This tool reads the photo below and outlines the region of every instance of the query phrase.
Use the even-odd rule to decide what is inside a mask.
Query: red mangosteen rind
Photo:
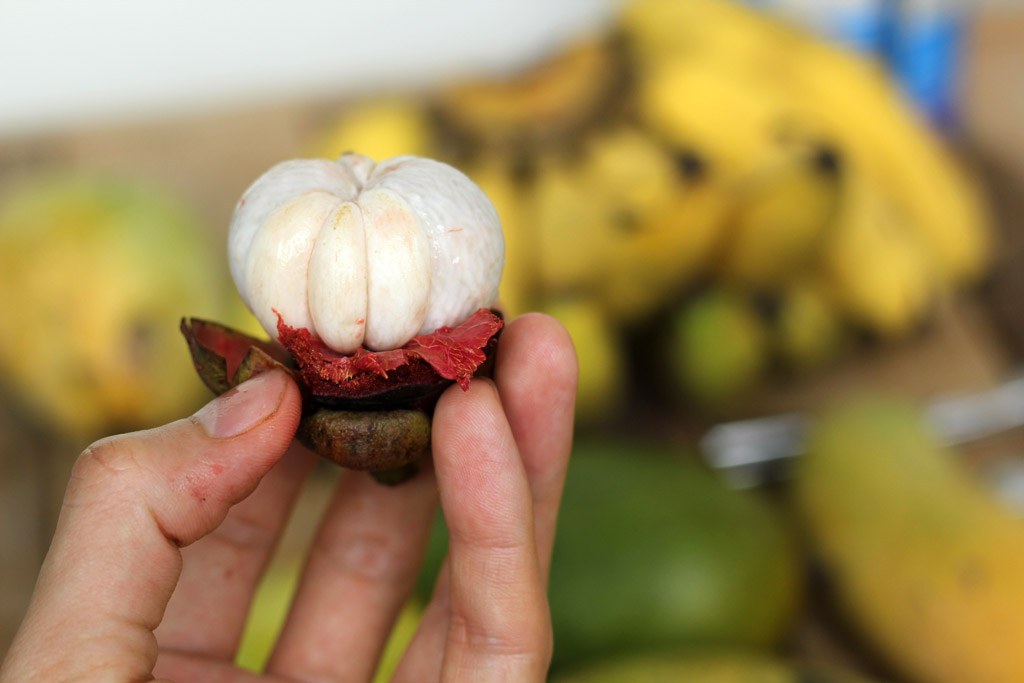
[[[186,319],[182,318],[180,328],[189,346],[195,368],[201,379],[215,394],[220,395],[255,374],[253,364],[255,360],[251,358],[244,377],[239,377],[238,372],[253,348],[262,354],[261,363],[271,362],[295,375],[289,368],[291,361],[286,352],[266,341],[260,340],[221,324],[196,318]]]
[[[297,434],[300,442],[326,458],[346,468],[372,472],[381,483],[396,484],[415,474],[415,463],[430,450],[430,416],[441,391],[457,381],[465,390],[472,376],[490,376],[502,323],[500,315],[482,308],[458,326],[416,337],[400,349],[375,353],[362,348],[350,356],[335,353],[304,329],[290,328],[279,319],[279,335],[284,346],[260,340],[214,322],[197,319],[182,320],[181,329],[187,341],[197,372],[207,386],[218,395],[268,369],[281,368],[294,377],[303,395],[303,415]]]
[[[455,380],[466,390],[470,379],[487,358],[488,349],[504,325],[501,317],[488,309],[481,308],[456,327],[442,327],[430,333],[416,336],[401,348],[376,352],[361,348],[349,356],[335,352],[305,329],[289,327],[278,314],[278,337],[295,361],[303,382],[315,396],[345,399],[366,397],[404,386],[445,386]]]

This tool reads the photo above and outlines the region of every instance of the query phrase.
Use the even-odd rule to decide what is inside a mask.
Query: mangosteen
[[[467,389],[472,376],[489,372],[503,321],[493,310],[504,261],[504,241],[496,210],[481,189],[455,168],[434,160],[404,155],[378,163],[359,154],[344,154],[336,163],[325,159],[290,160],[276,165],[253,183],[238,202],[229,230],[229,257],[233,279],[242,298],[272,339],[260,340],[214,322],[194,318],[181,321],[200,378],[218,395],[269,367],[283,368],[295,378],[303,395],[303,414],[297,436],[308,448],[346,468],[369,471],[390,484],[409,475],[430,446],[430,416],[439,395],[452,383]]]

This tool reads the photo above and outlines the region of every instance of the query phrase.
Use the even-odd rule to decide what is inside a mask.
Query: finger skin
[[[368,474],[359,472],[345,473],[314,540],[289,616],[266,671],[296,681],[370,681],[387,637],[416,580],[437,503],[437,491],[432,469],[427,464],[413,479],[393,488],[381,485]]]
[[[550,620],[534,535],[532,497],[523,465],[495,386],[487,380],[474,380],[467,392],[447,391],[438,403],[434,418],[434,457],[444,515],[449,531],[450,610],[441,679],[448,681],[525,681],[542,680],[550,659]]]
[[[177,550],[215,529],[233,503],[247,496],[285,450],[298,420],[298,395],[290,381],[271,415],[231,442],[210,449],[210,436],[196,433],[194,420],[97,444],[82,457],[29,616],[0,673],[0,680],[147,679],[156,648],[152,633],[173,587],[182,562]],[[544,538],[546,524],[553,539],[553,515],[542,510],[556,510],[564,472],[551,426],[561,424],[561,398],[516,412],[516,405],[527,404],[502,376],[513,377],[516,371],[502,372],[500,360],[496,375],[501,394],[474,400],[492,420],[482,433],[465,434],[451,452],[457,459],[473,452],[496,457],[481,469],[499,475],[488,481],[515,495],[484,491],[484,508],[473,510],[472,501],[448,488],[450,514],[453,530],[451,589],[442,582],[428,616],[443,604],[445,633],[449,635],[444,662],[446,680],[542,680],[550,657],[550,624],[543,592],[550,542]],[[564,388],[567,363],[552,362],[542,381],[523,380],[521,395],[529,397],[531,389]],[[514,359],[511,350],[553,335],[549,332],[524,333],[525,342],[517,343],[511,330],[528,328],[521,318],[506,329],[505,358]],[[205,671],[202,660],[169,653],[168,660],[177,659],[182,671]],[[480,512],[495,514],[494,536],[480,536]],[[475,421],[465,408],[454,407],[456,428]],[[229,668],[220,667],[216,680],[237,680]],[[558,352],[520,361],[543,366],[543,357],[557,358]],[[535,418],[539,409],[552,415],[551,425]],[[537,529],[533,529],[530,506],[537,506]],[[543,316],[527,317],[535,326],[544,327]],[[522,611],[509,615],[509,601]],[[508,433],[522,444],[521,456]],[[489,581],[478,582],[481,567]],[[500,403],[509,402],[505,420]],[[453,441],[449,436],[439,436],[438,443]],[[543,436],[530,446],[530,435]],[[430,675],[422,669],[415,681]]]
[[[308,475],[319,457],[294,442],[286,457],[282,458],[262,480],[252,495],[231,508],[223,522],[210,533],[182,550],[183,564],[181,575],[156,634],[161,650],[161,660],[170,651],[210,659],[232,660],[240,642],[252,598],[286,524],[289,514]],[[183,678],[171,672],[163,672],[171,678]]]
[[[42,568],[30,608],[0,673],[1,681],[149,680],[158,653],[154,634],[181,571],[181,549],[210,532],[223,520],[231,506],[251,493],[262,477],[285,453],[297,427],[300,411],[299,390],[283,372],[273,370],[212,401],[198,416],[152,430],[105,439],[86,450],[76,463],[51,548]],[[210,436],[208,418],[213,415],[217,424],[249,424],[243,432],[231,438]]]
[[[504,409],[523,462],[533,499],[536,543],[543,578],[546,583],[560,500],[572,443],[573,417],[578,372],[575,351],[568,334],[557,320],[542,314],[527,314],[516,319],[503,330],[495,371],[495,379]],[[411,683],[440,675],[449,622],[449,569],[446,561],[417,631],[395,674],[394,681]]]
[[[560,322],[550,316],[535,313],[522,316],[505,332],[507,344],[496,360],[495,379],[503,405],[526,471],[534,503],[535,530],[542,571],[546,582],[555,535],[558,512],[572,445],[575,404],[578,376],[577,358],[570,336]]]

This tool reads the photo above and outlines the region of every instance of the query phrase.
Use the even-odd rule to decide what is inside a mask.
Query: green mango
[[[554,667],[617,651],[688,646],[773,646],[789,631],[800,602],[802,573],[798,547],[788,527],[765,500],[751,493],[726,489],[709,471],[677,450],[635,442],[578,442],[569,468],[551,570],[549,596],[555,636]],[[417,592],[425,600],[447,549],[443,521],[437,520]]]

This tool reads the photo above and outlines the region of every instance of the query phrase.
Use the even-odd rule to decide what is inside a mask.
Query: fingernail
[[[214,438],[229,438],[237,436],[251,429],[275,413],[280,405],[287,385],[284,373],[277,369],[259,374],[215,399],[202,408],[195,417],[209,435]]]

